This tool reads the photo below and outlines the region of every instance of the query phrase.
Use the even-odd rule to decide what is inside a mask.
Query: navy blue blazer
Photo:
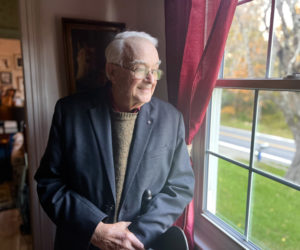
[[[97,225],[101,220],[108,223],[113,221],[115,205],[115,176],[114,171],[109,100],[104,91],[94,91],[91,93],[80,93],[59,100],[56,105],[47,146],[39,168],[35,176],[40,203],[50,218],[57,226],[56,230],[55,249],[65,250],[70,249],[74,250],[97,249],[90,242],[91,237]],[[118,221],[131,221],[130,229],[148,249],[159,235],[172,225],[192,198],[194,187],[194,177],[185,142],[183,116],[171,105],[154,97],[151,101],[142,106],[137,118],[129,155],[125,180],[118,216]],[[152,192],[152,198],[141,212],[143,192],[148,189]]]

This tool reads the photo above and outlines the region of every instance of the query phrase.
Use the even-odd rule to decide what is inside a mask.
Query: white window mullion
[[[272,0],[271,10],[270,21],[269,35],[268,44],[267,60],[266,63],[266,78],[268,78],[270,77],[270,73],[272,68],[272,63],[270,62],[273,62],[272,57],[273,40],[274,34],[274,22],[275,10],[275,6],[276,0]]]
[[[251,136],[250,157],[249,168],[248,179],[247,200],[246,210],[245,225],[245,234],[244,232],[247,242],[249,239],[249,235],[250,215],[251,204],[252,192],[252,187],[253,171],[253,166],[256,148],[255,150],[256,126],[257,128],[258,112],[259,112],[258,108],[259,90],[255,90],[254,103],[253,112],[252,131]]]
[[[215,114],[211,117],[210,124],[210,131],[214,131],[210,134],[209,143],[209,150],[214,152],[218,152],[219,142],[220,121],[221,113],[222,93],[222,89],[218,88],[214,90],[212,100],[211,113]],[[217,191],[218,173],[218,158],[209,156],[209,162],[207,186],[207,192],[206,209],[215,215],[216,212]]]

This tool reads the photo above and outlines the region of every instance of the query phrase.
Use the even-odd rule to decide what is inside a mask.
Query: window
[[[195,216],[198,220],[202,216],[221,232],[245,247],[253,249],[299,249],[300,235],[300,121],[300,0],[254,0],[252,1],[240,1],[236,11],[227,42],[219,80],[213,94],[210,107],[206,118],[207,122],[206,127],[201,130],[205,132],[206,142],[201,144],[204,152],[204,171],[197,175],[205,181],[203,193],[203,201],[196,202],[197,212],[201,206],[203,213]],[[199,220],[195,225],[197,233],[201,228]],[[202,149],[196,146],[193,151]]]

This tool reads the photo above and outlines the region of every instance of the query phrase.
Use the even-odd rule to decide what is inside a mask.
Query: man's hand
[[[94,246],[98,247],[102,250],[120,249],[129,250],[144,250],[143,244],[139,241],[135,235],[128,230],[128,226],[129,226],[131,222],[119,222],[112,224],[107,224],[100,222],[97,226],[91,238],[91,242]]]

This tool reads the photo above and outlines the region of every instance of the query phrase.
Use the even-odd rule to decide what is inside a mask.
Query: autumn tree
[[[274,42],[277,60],[275,61],[274,70],[278,72],[278,76],[291,75],[296,73],[300,73],[300,0],[283,0],[281,1],[277,1],[276,5],[276,9],[280,19],[280,25],[275,31]],[[281,91],[276,103],[282,111],[294,137],[296,148],[296,152],[293,160],[287,172],[285,177],[294,182],[300,184],[300,92],[291,92]],[[286,13],[291,13],[288,17]]]
[[[230,31],[225,54],[224,78],[264,78],[265,76],[279,78],[289,77],[296,73],[300,73],[300,0],[277,0],[275,8],[275,16],[273,42],[273,47],[271,61],[271,68],[268,76],[266,73],[266,64],[270,23],[271,1],[256,0],[237,7],[234,20]],[[296,183],[300,183],[300,92],[282,91],[276,93],[272,91],[259,92],[261,100],[273,102],[283,114],[287,124],[291,131],[295,140],[296,150],[295,156],[286,174],[286,178]]]

